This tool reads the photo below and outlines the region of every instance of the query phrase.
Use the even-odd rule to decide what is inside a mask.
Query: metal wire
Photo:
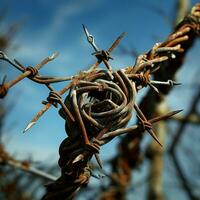
[[[125,133],[132,134],[142,134],[145,130],[160,144],[158,139],[152,129],[152,123],[168,118],[180,111],[175,111],[151,120],[147,119],[135,102],[137,92],[144,87],[149,86],[158,92],[157,88],[151,84],[151,74],[159,69],[160,65],[171,60],[176,59],[176,56],[184,51],[184,44],[195,34],[199,34],[200,27],[199,22],[199,14],[200,4],[197,4],[192,11],[180,24],[177,29],[165,42],[157,44],[146,54],[139,56],[134,66],[124,68],[118,71],[113,71],[112,67],[109,62],[110,56],[110,52],[123,36],[121,36],[117,39],[108,51],[99,50],[94,43],[94,38],[84,26],[84,30],[89,42],[95,50],[95,55],[98,61],[89,70],[69,78],[53,78],[48,79],[38,75],[38,69],[56,56],[49,57],[34,68],[24,68],[16,62],[17,68],[24,73],[13,82],[16,83],[26,77],[36,82],[38,80],[49,88],[50,92],[45,106],[33,119],[24,130],[28,130],[50,106],[60,104],[61,108],[59,112],[60,116],[65,120],[65,130],[68,136],[61,144],[59,150],[60,158],[58,162],[61,169],[61,177],[47,186],[47,191],[42,200],[61,199],[72,199],[78,190],[89,182],[91,171],[89,164],[90,160],[94,154],[101,168],[101,163],[98,155],[102,145],[108,142],[117,136]],[[60,91],[56,92],[49,84],[57,81],[58,82],[62,80],[70,80],[71,82]],[[139,120],[139,124],[126,128],[127,124],[131,118],[133,109]],[[9,83],[4,83],[0,85],[0,97],[4,98],[9,88]],[[105,64],[107,70],[97,69],[98,64],[102,62]],[[69,91],[65,100],[63,102],[61,95]],[[4,55],[1,51],[0,58],[6,60]],[[160,84],[158,81],[153,83]],[[13,65],[9,60],[8,62]]]

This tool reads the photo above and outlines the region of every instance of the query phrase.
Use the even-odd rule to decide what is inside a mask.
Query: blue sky
[[[40,72],[45,75],[51,75],[62,76],[71,75],[85,69],[91,64],[95,62],[95,58],[90,55],[94,51],[87,42],[82,29],[82,24],[86,24],[90,32],[94,35],[96,43],[100,48],[105,49],[109,47],[119,34],[125,31],[127,36],[120,43],[128,49],[135,48],[139,53],[143,53],[149,50],[155,42],[159,42],[165,39],[170,32],[172,28],[168,21],[174,19],[175,0],[136,0],[115,1],[103,0],[61,0],[53,1],[45,0],[23,1],[14,0],[4,1],[0,0],[1,6],[8,3],[9,7],[5,20],[0,29],[1,31],[9,24],[15,22],[21,22],[22,24],[13,42],[13,46],[8,54],[11,58],[15,58],[25,65],[35,65],[45,57],[50,55],[57,50],[61,54],[54,61],[44,67]],[[46,160],[56,161],[58,158],[58,148],[60,143],[66,136],[64,129],[64,121],[59,117],[55,108],[51,108],[38,122],[31,130],[24,134],[22,132],[26,125],[31,119],[42,107],[41,101],[46,99],[49,91],[44,87],[36,84],[28,80],[23,80],[9,92],[8,99],[17,99],[13,109],[8,117],[5,129],[8,133],[4,139],[8,144],[8,148],[12,153],[17,152],[17,157],[27,157],[27,152],[33,156],[35,160],[41,161]],[[114,61],[112,61],[113,68],[134,65],[135,58],[120,54],[117,50],[113,52]],[[179,96],[183,95],[180,87],[177,95],[173,96],[173,101],[168,101],[172,109],[179,109],[185,107],[190,101],[189,97],[185,96],[180,103]],[[196,66],[198,65],[196,61],[199,56],[196,52],[193,58],[192,53],[186,60],[186,64],[182,71],[177,76],[181,80],[187,70],[187,62]],[[111,145],[104,146],[102,153],[105,158],[109,158],[115,152],[110,150],[110,155],[105,153],[110,147],[114,149],[118,140],[114,140]],[[5,64],[7,71],[8,81],[20,73],[19,72]],[[162,10],[167,19],[163,17],[150,8],[152,6]],[[187,75],[187,84],[192,83],[196,68],[193,73]],[[58,84],[57,89],[62,88],[63,84]],[[195,4],[198,0],[193,0],[191,5]],[[143,6],[145,1],[148,6]],[[196,44],[198,49],[199,43]],[[14,128],[10,128],[13,124]]]

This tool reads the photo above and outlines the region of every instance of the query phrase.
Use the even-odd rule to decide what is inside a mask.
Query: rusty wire
[[[93,36],[88,32],[87,28],[83,26],[89,43],[93,46],[97,61],[90,69],[79,74],[71,77],[56,78],[52,77],[44,77],[38,74],[38,70],[45,64],[54,58],[56,54],[43,60],[40,64],[35,67],[24,67],[17,61],[13,62],[2,52],[0,52],[0,58],[8,62],[23,73],[14,80],[0,85],[0,97],[3,98],[7,93],[8,89],[26,77],[38,83],[44,84],[49,88],[50,92],[44,107],[33,119],[28,125],[24,131],[28,130],[52,105],[60,104],[61,108],[59,112],[60,116],[66,121],[65,126],[67,137],[61,144],[59,150],[60,158],[58,163],[61,169],[61,177],[54,182],[47,186],[47,191],[42,200],[61,199],[72,199],[81,186],[87,185],[92,172],[88,163],[94,154],[101,168],[102,164],[99,157],[101,146],[107,143],[117,136],[125,133],[134,135],[136,140],[145,130],[161,145],[152,128],[152,123],[168,118],[181,111],[180,110],[171,112],[165,115],[148,120],[138,106],[135,101],[138,91],[144,87],[149,86],[158,94],[159,90],[155,85],[176,85],[173,81],[160,82],[155,80],[151,80],[151,74],[158,70],[164,63],[170,62],[170,60],[176,59],[176,55],[184,52],[184,43],[189,40],[192,33],[199,34],[200,29],[199,18],[200,4],[197,4],[192,11],[180,24],[175,32],[163,43],[158,43],[147,53],[138,57],[134,65],[114,72],[109,62],[111,52],[123,37],[124,33],[119,37],[107,51],[101,51],[95,45]],[[57,92],[49,85],[52,83],[71,80],[61,91]],[[134,110],[139,121],[137,124],[130,127],[126,127],[132,115]],[[97,68],[102,61],[105,65],[106,69]],[[61,95],[68,91],[65,101],[63,101]]]
[[[156,49],[157,52],[164,52],[160,55],[168,56],[167,62],[163,62],[160,66],[160,70],[154,71],[154,78],[161,80],[166,80],[174,77],[176,72],[181,66],[183,62],[185,56],[187,52],[192,45],[195,39],[199,36],[200,14],[200,4],[196,4],[192,9],[192,10],[176,28],[174,33],[171,34],[165,42],[154,46],[154,48],[144,56],[143,54],[140,58],[151,59],[155,59],[156,55],[154,50]],[[110,185],[106,188],[101,197],[102,200],[113,199],[124,199],[126,192],[131,180],[131,171],[135,169],[142,160],[141,149],[140,145],[143,138],[141,134],[136,135],[132,134],[133,135],[126,135],[120,142],[118,147],[119,149],[119,153],[114,159],[113,157],[111,165],[112,167],[112,175],[116,178],[111,180]],[[154,95],[150,89],[147,94],[140,104],[140,107],[147,117],[147,118],[151,118],[154,114],[156,107],[163,99],[164,95],[167,95],[171,88],[172,87],[163,87],[162,85],[158,85],[158,88],[161,93],[160,95]],[[167,49],[172,47],[180,48],[178,52],[169,52],[162,50]],[[158,50],[156,46],[160,46],[160,50],[158,47]]]

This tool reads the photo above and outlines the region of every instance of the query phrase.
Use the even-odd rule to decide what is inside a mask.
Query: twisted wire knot
[[[103,50],[101,51],[95,52],[95,56],[96,56],[98,60],[103,60],[104,59],[108,61],[110,59],[114,59],[109,55],[111,54],[107,51]]]
[[[143,132],[148,129],[152,129],[152,124],[150,122],[141,120],[138,122],[138,125],[139,131]]]
[[[34,78],[38,73],[38,69],[34,67],[29,66],[29,67],[26,68],[26,71],[30,71],[32,73],[27,77],[31,78]]]

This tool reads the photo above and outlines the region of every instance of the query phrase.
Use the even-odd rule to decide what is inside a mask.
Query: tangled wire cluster
[[[156,81],[150,81],[152,73],[159,69],[161,64],[172,59],[175,59],[177,55],[184,52],[185,44],[190,38],[192,34],[199,34],[199,10],[200,6],[198,3],[190,13],[177,28],[176,32],[171,35],[165,42],[156,44],[151,51],[146,54],[139,56],[135,65],[115,72],[113,72],[111,67],[108,63],[109,58],[102,54],[98,54],[97,58],[103,60],[109,70],[98,70],[95,68],[85,76],[78,79],[73,79],[71,89],[65,101],[65,105],[69,108],[71,115],[66,115],[63,108],[60,111],[61,116],[66,120],[66,130],[68,137],[62,143],[59,150],[60,155],[59,164],[62,170],[62,175],[56,182],[47,187],[47,193],[44,199],[53,199],[57,197],[64,199],[71,199],[80,186],[88,183],[91,172],[88,162],[94,154],[100,166],[101,166],[98,156],[100,146],[108,142],[117,136],[123,133],[141,133],[147,130],[159,144],[159,142],[152,129],[151,124],[165,118],[166,119],[179,111],[172,112],[160,117],[149,120],[148,121],[135,102],[136,95],[139,90],[144,87],[149,86],[158,93],[158,89],[155,87]],[[133,108],[139,120],[137,125],[125,128],[130,119]],[[167,81],[169,87],[177,84],[172,81]],[[53,94],[48,100],[55,100],[57,95]],[[69,116],[74,116],[73,119]]]
[[[88,81],[82,80],[76,81],[73,85],[65,101],[65,105],[69,108],[68,116],[63,108],[60,111],[60,115],[66,120],[65,127],[68,137],[61,143],[59,151],[60,155],[59,164],[62,170],[65,181],[73,181],[68,185],[72,185],[66,188],[64,183],[63,192],[70,194],[77,189],[76,185],[87,184],[91,173],[87,164],[93,155],[95,155],[101,167],[101,163],[98,157],[100,146],[106,143],[119,134],[119,131],[126,131],[122,129],[127,125],[131,117],[131,113],[135,102],[136,90],[135,84],[130,80],[122,70],[112,73],[112,75],[105,70],[99,70],[93,75],[87,77]],[[59,98],[56,93],[51,93],[49,100],[51,101]],[[61,194],[61,191],[59,191],[59,198]],[[63,194],[66,196],[70,196],[65,193]]]
[[[158,43],[147,53],[138,57],[134,66],[127,67],[117,71],[113,71],[109,61],[111,58],[110,53],[119,42],[123,35],[116,40],[109,50],[105,51],[99,51],[94,42],[93,36],[89,34],[85,26],[84,28],[88,41],[94,48],[97,61],[90,69],[72,77],[54,78],[39,76],[39,69],[48,62],[54,59],[55,55],[45,59],[35,67],[25,67],[17,61],[13,62],[2,52],[0,52],[0,59],[4,60],[8,62],[24,74],[7,83],[3,82],[0,86],[0,97],[3,98],[11,87],[26,77],[38,83],[43,84],[49,88],[50,92],[46,102],[44,102],[45,106],[33,119],[31,123],[27,126],[26,130],[30,128],[43,113],[52,105],[56,106],[60,103],[61,107],[59,113],[66,122],[65,129],[68,136],[61,144],[59,150],[60,158],[58,163],[61,169],[61,177],[47,186],[47,191],[42,200],[61,199],[72,199],[80,187],[87,184],[92,173],[89,164],[90,160],[94,155],[101,168],[102,166],[99,156],[101,146],[107,143],[115,137],[125,133],[132,134],[142,134],[145,130],[161,145],[152,128],[152,124],[161,120],[166,119],[180,111],[174,111],[158,117],[148,120],[138,106],[135,101],[138,91],[147,86],[151,87],[157,94],[160,90],[156,86],[165,85],[172,86],[177,84],[176,82],[169,80],[165,82],[151,80],[151,74],[158,70],[164,63],[176,59],[176,56],[182,54],[187,46],[187,41],[192,39],[195,34],[199,34],[200,20],[200,4],[197,4],[192,11],[178,26],[175,32],[163,43]],[[59,92],[56,92],[50,84],[68,80],[72,81],[68,85]],[[132,111],[135,111],[139,123],[130,127],[125,127],[132,117]],[[107,70],[96,67],[102,62],[106,65]],[[70,90],[64,102],[63,101],[61,95]]]

